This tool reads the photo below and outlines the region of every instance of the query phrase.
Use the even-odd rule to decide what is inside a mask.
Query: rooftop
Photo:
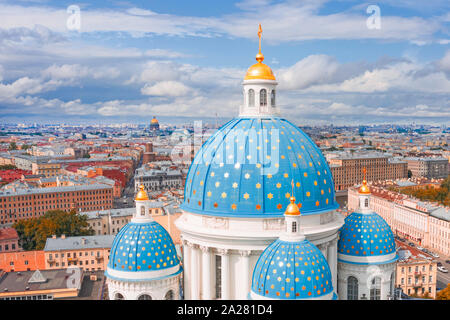
[[[4,229],[0,229],[0,241],[2,240],[17,239],[18,237],[18,235],[15,229],[13,228],[2,228]]]
[[[105,248],[111,248],[115,235],[95,235],[93,236],[80,236],[61,238],[48,238],[45,245],[44,250],[45,251],[73,250]]]
[[[75,287],[79,289],[81,286],[81,281],[82,277],[73,277],[75,283],[67,281],[67,277],[71,274],[65,269],[57,269],[55,270],[39,270],[33,271],[13,272],[5,273],[0,279],[0,293],[8,293],[17,292],[34,291],[64,289],[69,289]],[[33,281],[34,278],[37,281]],[[79,272],[82,273],[81,269]]]

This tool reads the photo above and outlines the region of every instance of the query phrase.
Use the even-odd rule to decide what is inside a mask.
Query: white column
[[[183,241],[183,271],[184,285],[183,289],[184,297],[185,300],[189,300],[191,297],[191,269],[192,271],[191,262],[192,264],[191,257],[191,245],[188,241],[184,240]]]
[[[252,251],[248,250],[241,250],[239,252],[242,258],[242,264],[243,280],[242,291],[239,298],[242,299],[247,299],[248,295],[250,291],[250,281],[253,270],[250,270],[249,257]]]
[[[191,300],[199,300],[199,281],[200,283],[199,274],[199,250],[197,246],[193,245],[191,248]]]
[[[322,253],[326,260],[327,258],[327,246],[324,242],[323,244],[320,244],[317,246],[318,248]],[[328,260],[327,262],[329,263]]]
[[[202,299],[205,300],[210,300],[212,299],[211,292],[211,253],[210,248],[205,246],[201,246],[200,248],[202,252]]]
[[[327,253],[327,260],[329,264],[332,275],[332,282],[335,293],[337,290],[337,239],[334,239],[329,243]]]
[[[222,300],[226,300],[230,299],[230,279],[229,254],[229,250],[224,249],[219,251],[219,253],[221,256],[221,298]]]

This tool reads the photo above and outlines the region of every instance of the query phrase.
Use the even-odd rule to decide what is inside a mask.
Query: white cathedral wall
[[[110,300],[115,300],[116,294],[120,293],[124,298],[126,300],[137,300],[141,295],[146,294],[150,295],[153,300],[164,300],[167,293],[172,289],[174,300],[178,300],[181,299],[180,292],[181,272],[175,276],[159,280],[145,281],[120,281],[107,278],[108,294]]]
[[[183,242],[185,299],[215,299],[216,286],[215,279],[215,255],[221,256],[223,274],[221,295],[223,299],[247,299],[250,289],[253,270],[260,255],[267,246],[277,239],[284,228],[284,218],[240,218],[212,217],[185,212],[175,223],[181,232]],[[333,285],[336,292],[337,285],[337,233],[343,222],[343,216],[336,212],[329,212],[318,215],[302,216],[300,225],[308,240],[317,245],[327,259],[333,276]]]
[[[381,280],[380,296],[381,300],[387,300],[389,295],[392,294],[391,289],[391,275],[394,274],[394,282],[395,280],[395,262],[393,263],[374,265],[365,265],[351,264],[342,262],[338,262],[338,292],[339,300],[347,300],[347,281],[350,276],[352,276],[358,279],[358,300],[360,300],[364,293],[368,301],[370,298],[370,294],[371,282],[373,278],[379,276]]]

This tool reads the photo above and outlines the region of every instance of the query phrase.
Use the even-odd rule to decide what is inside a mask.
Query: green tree
[[[0,171],[5,170],[14,170],[18,168],[14,165],[10,164],[5,164],[7,165],[0,165]]]
[[[31,145],[25,144],[24,143],[21,147],[22,150],[26,150],[31,148]]]
[[[408,170],[407,173],[408,178],[411,178],[412,176],[412,171],[410,170]]]
[[[15,142],[11,142],[8,149],[11,150],[17,150],[17,144]]]
[[[87,222],[87,216],[78,214],[75,210],[68,212],[60,210],[50,210],[43,216],[26,220],[20,220],[13,225],[19,236],[19,245],[25,250],[42,250],[45,246],[46,240],[53,235],[60,236],[63,234],[67,236],[74,236],[93,235],[94,232]]]

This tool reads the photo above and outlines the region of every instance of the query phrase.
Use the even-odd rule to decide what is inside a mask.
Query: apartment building
[[[63,235],[58,238],[55,236],[47,239],[46,244],[44,248],[46,269],[57,269],[71,267],[78,267],[86,271],[106,270],[107,262],[108,264],[110,250],[115,236],[111,235],[80,236],[72,237],[66,237]]]
[[[363,181],[363,172],[362,168],[366,167],[367,173],[367,181],[391,180],[407,178],[408,171],[406,162],[385,155],[375,154],[364,154],[350,155],[346,154],[342,155],[328,154],[327,159],[332,173],[336,192],[337,191],[347,190],[350,187]]]
[[[0,253],[5,252],[12,252],[20,250],[19,243],[18,244],[19,239],[18,235],[15,229],[13,228],[0,228]]]
[[[430,179],[435,178],[439,179],[448,177],[449,171],[449,160],[443,157],[439,157],[431,158],[433,157],[424,158],[410,157],[405,159],[408,165],[408,171],[409,169],[414,177],[425,177]]]
[[[55,210],[57,209],[67,211],[74,209],[81,211],[88,211],[105,209],[109,209],[113,207],[113,187],[105,184],[92,184],[88,185],[66,186],[43,188],[32,188],[28,189],[4,190],[0,191],[0,224],[10,224],[22,219],[27,219],[41,216],[49,210]]]
[[[26,251],[6,252],[0,253],[0,270],[8,272],[14,272],[40,270],[45,270],[45,256],[44,251],[40,250],[36,250],[34,251]]]
[[[399,259],[396,268],[396,287],[400,287],[406,295],[426,296],[427,295],[431,298],[436,298],[437,266],[437,262],[430,256],[400,241],[396,241],[396,245],[398,249]]]

